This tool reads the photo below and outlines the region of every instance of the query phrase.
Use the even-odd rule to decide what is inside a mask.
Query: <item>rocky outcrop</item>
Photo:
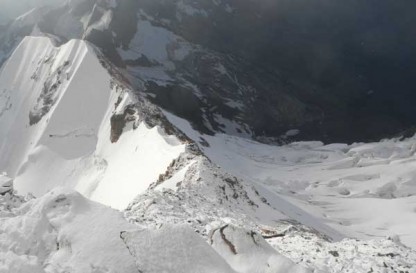
[[[231,225],[226,225],[212,231],[210,235],[210,243],[215,250],[230,264],[233,269],[239,272],[280,273],[292,272],[297,273],[306,273],[311,271],[306,268],[295,264],[287,258],[281,255],[268,244],[260,235],[255,232]]]
[[[13,179],[9,178],[5,173],[1,174],[0,175],[0,195],[4,195],[8,193],[12,193],[13,191]]]

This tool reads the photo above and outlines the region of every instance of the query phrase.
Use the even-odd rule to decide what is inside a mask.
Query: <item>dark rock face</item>
[[[78,38],[83,38],[98,46],[115,65],[126,69],[137,91],[147,94],[152,101],[163,108],[191,121],[195,128],[205,133],[223,132],[248,136],[278,138],[291,129],[299,129],[300,133],[290,140],[319,140],[330,142],[370,141],[392,136],[413,127],[416,121],[416,94],[414,77],[416,70],[416,37],[413,32],[416,19],[412,12],[416,7],[416,3],[390,0],[351,1],[335,0],[214,0],[210,1],[178,0],[118,0],[115,6],[104,0],[86,0],[74,6],[45,11],[38,24],[41,31],[57,35],[63,43],[68,37],[54,30],[61,16],[70,14],[74,22],[89,17],[88,23]],[[12,24],[0,31],[1,50],[11,50],[15,41],[33,31],[31,24],[17,27]],[[151,39],[149,48],[160,48],[155,58],[144,44]],[[112,20],[105,20],[110,11]],[[167,55],[162,61],[160,55]]]
[[[49,76],[47,80],[43,84],[42,92],[37,99],[36,103],[33,108],[29,113],[29,125],[34,125],[38,123],[51,109],[55,104],[58,98],[58,89],[61,84],[69,79],[69,74],[64,73],[64,69],[70,65],[70,61],[66,61],[64,64],[59,67],[54,71],[49,70]],[[50,56],[39,65],[49,65],[53,60],[54,56]],[[32,80],[37,81],[37,71],[31,76]],[[40,69],[40,67],[37,68]]]
[[[416,71],[416,37],[410,33],[416,20],[409,10],[416,7],[414,3],[393,3],[389,1],[332,1],[324,0],[308,1],[302,0],[288,1],[284,0],[240,1],[181,1],[196,10],[189,16],[183,13],[174,1],[142,1],[141,8],[154,19],[153,24],[162,26],[191,42],[203,46],[204,52],[194,55],[192,60],[181,67],[199,88],[204,97],[215,106],[230,99],[240,101],[245,106],[227,117],[228,109],[216,108],[215,113],[232,120],[236,120],[248,125],[254,135],[279,136],[290,128],[299,128],[301,133],[297,137],[301,139],[318,139],[326,141],[343,141],[376,140],[406,129],[415,123],[415,110],[411,105],[416,102],[415,81],[412,77]],[[234,79],[215,74],[216,63],[223,65]],[[240,95],[241,85],[248,89]]]

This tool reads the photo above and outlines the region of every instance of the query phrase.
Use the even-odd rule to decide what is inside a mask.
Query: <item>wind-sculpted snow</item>
[[[81,273],[131,273],[136,272],[134,260],[130,255],[120,238],[120,232],[127,229],[134,229],[135,227],[124,220],[121,213],[99,204],[89,201],[79,194],[66,189],[56,189],[37,199],[33,199],[20,206],[16,206],[5,216],[3,211],[0,217],[0,273],[19,273],[74,272]],[[11,199],[0,197],[1,204]]]

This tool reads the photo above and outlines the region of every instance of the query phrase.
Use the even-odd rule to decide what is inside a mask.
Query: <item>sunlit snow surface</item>
[[[0,197],[1,203],[10,203],[8,209],[2,207],[0,221],[0,273],[35,273],[56,272],[93,273],[115,272],[124,273],[137,272],[133,258],[119,237],[121,231],[136,227],[126,222],[120,212],[88,200],[79,194],[68,189],[61,188],[52,191],[38,199],[30,200],[19,207],[15,204],[21,201],[6,197]]]
[[[282,146],[271,146],[228,135],[202,136],[197,133],[185,121],[170,115],[170,120],[198,142],[201,136],[211,145],[203,148],[208,157],[226,170],[255,183],[259,189],[267,188],[277,196],[304,210],[307,214],[287,212],[290,216],[302,223],[309,220],[311,215],[320,223],[324,223],[339,232],[341,236],[363,239],[381,238],[398,235],[403,243],[414,248],[416,247],[416,171],[416,137],[402,141],[388,140],[376,143],[346,145],[342,144],[323,145],[319,142],[303,142]],[[319,224],[315,223],[308,223],[319,230]],[[270,204],[274,199],[269,199]]]
[[[83,41],[73,40],[58,48],[47,38],[26,37],[0,71],[0,186],[5,189],[0,192],[0,272],[32,273],[43,272],[115,273],[136,272],[157,273],[167,271],[184,273],[211,272],[249,273],[310,272],[416,272],[416,253],[405,246],[416,247],[416,170],[416,138],[350,145],[339,144],[325,145],[319,142],[303,142],[277,147],[227,135],[205,136],[193,130],[188,122],[165,112],[171,123],[200,145],[201,151],[190,152],[189,140],[169,135],[160,127],[149,127],[143,122],[127,123],[116,141],[112,141],[112,116],[121,114],[137,99],[114,81],[97,57],[95,48]],[[11,194],[12,180],[16,192]],[[121,213],[105,205],[125,211]]]
[[[138,193],[142,192],[163,173],[172,160],[184,151],[184,146],[173,137],[161,135],[157,127],[149,129],[145,124],[140,124],[136,130],[128,126],[116,144],[110,142],[110,120],[112,115],[120,110],[133,100],[127,93],[111,86],[111,77],[99,62],[92,47],[85,42],[73,40],[56,49],[48,38],[26,37],[5,64],[0,75],[0,152],[0,170],[5,171],[15,179],[15,188],[22,194],[30,193],[40,196],[55,187],[62,185],[78,190],[87,197],[118,209],[124,209]],[[37,122],[31,125],[30,115]],[[115,109],[115,103],[121,101]],[[36,184],[32,181],[43,181]]]

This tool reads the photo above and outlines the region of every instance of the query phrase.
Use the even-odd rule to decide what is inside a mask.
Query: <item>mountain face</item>
[[[50,39],[42,37],[30,37],[23,40],[3,67],[0,79],[2,88],[1,121],[2,130],[0,140],[1,153],[0,168],[15,179],[16,188],[23,192],[41,195],[58,185],[66,185],[76,189],[94,200],[122,209],[141,191],[158,178],[173,160],[185,151],[185,145],[176,137],[165,135],[156,128],[148,128],[145,122],[147,116],[158,115],[159,110],[132,96],[117,78],[112,77],[103,65],[105,61],[98,58],[93,47],[82,40],[73,40],[58,48],[53,45]],[[118,186],[111,183],[120,173],[126,173],[125,180],[117,178]],[[129,184],[134,177],[141,177],[145,183],[140,180],[130,189]],[[123,130],[130,131],[131,137],[119,139]],[[44,181],[41,186],[31,182],[37,178]],[[120,196],[115,198],[116,192],[114,186],[118,188]],[[145,110],[147,115],[138,114]],[[140,110],[135,110],[140,105]]]
[[[408,12],[412,8],[403,4],[378,3],[376,9],[371,2],[353,1],[346,4],[342,1],[284,1],[233,1],[229,0],[213,1],[133,1],[129,0],[111,1],[68,1],[62,8],[47,8],[10,24],[3,32],[3,54],[7,54],[22,37],[31,33],[35,24],[41,32],[53,35],[61,42],[74,38],[82,38],[98,46],[115,65],[127,70],[135,90],[146,93],[152,102],[190,121],[197,130],[210,134],[218,132],[254,137],[260,140],[271,138],[284,139],[288,131],[295,130],[299,133],[291,138],[297,140],[321,140],[327,142],[346,142],[376,140],[401,133],[412,128],[415,116],[411,106],[413,97],[414,46],[416,41],[411,36],[413,16]]]
[[[318,1],[256,1],[71,0],[51,6],[33,0],[35,7],[0,28],[0,272],[52,273],[209,272],[245,273],[328,272],[416,272],[415,204],[416,200],[416,137],[394,138],[377,142],[346,144],[327,144],[323,142],[379,139],[406,129],[411,133],[412,118],[407,84],[384,106],[392,85],[412,72],[412,36],[407,37],[407,24],[414,20],[409,11],[399,4],[350,2]],[[406,38],[406,44],[382,44],[385,36]],[[401,17],[406,25],[389,24]],[[389,11],[390,16],[380,25],[380,18]]]

